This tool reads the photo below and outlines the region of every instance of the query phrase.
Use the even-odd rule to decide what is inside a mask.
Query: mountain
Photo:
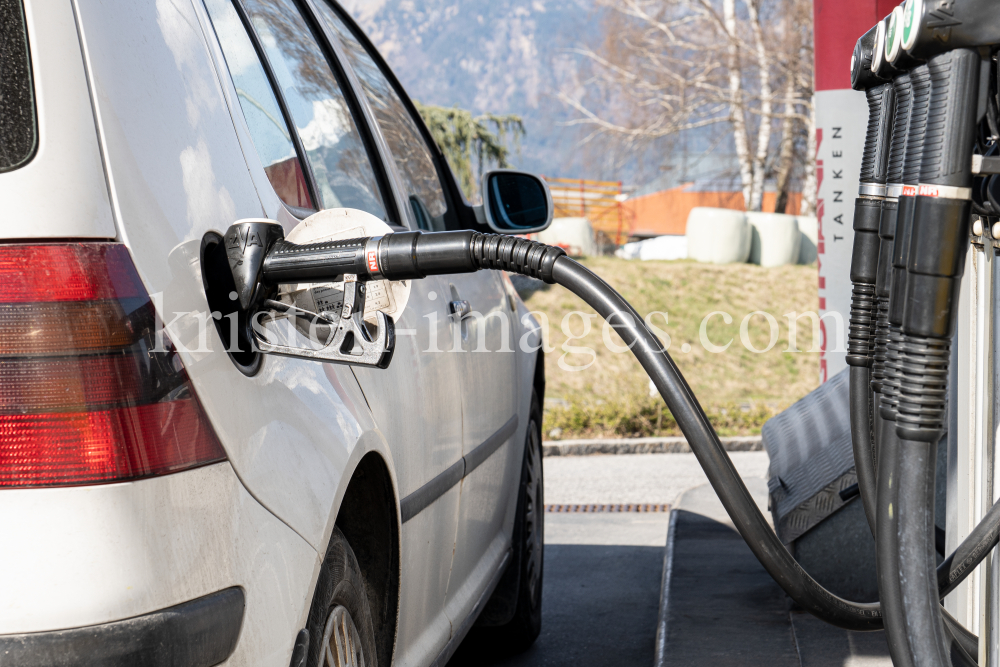
[[[600,14],[593,0],[343,0],[342,5],[355,17],[389,63],[411,96],[423,103],[444,106],[458,106],[478,113],[517,114],[523,117],[527,133],[515,166],[547,175],[580,178],[620,178],[614,173],[602,173],[578,146],[582,134],[579,128],[564,125],[574,115],[557,97],[558,89],[573,90],[575,58],[569,50],[600,38]]]

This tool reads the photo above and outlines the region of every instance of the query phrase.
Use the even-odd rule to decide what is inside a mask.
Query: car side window
[[[258,55],[231,0],[205,0],[205,5],[220,43],[245,118],[256,150],[269,180],[280,199],[291,206],[309,209],[315,208],[310,196],[303,168],[291,137],[290,131]]]
[[[323,51],[293,0],[243,0],[294,123],[306,154],[323,208],[354,208],[368,212],[384,220],[389,220],[370,158],[345,96]]]
[[[359,79],[373,113],[392,154],[414,216],[420,228],[427,230],[444,229],[444,217],[447,211],[447,203],[431,153],[415,122],[398,94],[372,57],[334,9],[322,1],[317,3],[321,17],[340,38],[350,65]]]

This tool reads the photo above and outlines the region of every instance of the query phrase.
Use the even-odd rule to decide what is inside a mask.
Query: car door
[[[461,484],[461,503],[457,541],[448,596],[448,614],[457,626],[466,619],[506,556],[513,525],[513,492],[517,485],[521,448],[512,445],[523,428],[516,415],[516,368],[514,348],[514,315],[498,272],[482,271],[472,274],[447,276],[445,296],[451,322],[451,335],[445,355],[457,361],[463,417],[461,431],[466,474]],[[413,226],[430,231],[454,228],[456,216],[440,177],[445,168],[436,162],[403,95],[351,21],[324,0],[315,0],[321,14],[342,45],[346,59],[359,80],[374,117],[390,151],[408,203]]]
[[[385,179],[372,164],[380,165],[363,123],[357,121],[358,107],[331,53],[325,50],[293,0],[205,0],[221,44],[249,130],[274,197],[268,214],[281,220],[308,215],[312,209],[349,207],[364,210],[395,225],[402,221],[392,212]],[[399,664],[425,664],[442,650],[452,631],[444,609],[456,535],[460,490],[456,483],[443,488],[462,468],[461,397],[457,381],[458,361],[435,350],[448,339],[445,288],[437,279],[413,281],[408,304],[396,322],[396,351],[388,369],[353,368],[377,426],[393,454],[402,514],[401,557],[402,570],[398,638]]]
[[[497,271],[482,271],[476,274],[451,276],[449,287],[455,306],[452,349],[461,348],[463,419],[463,452],[466,462],[466,475],[462,483],[458,537],[449,589],[448,614],[454,620],[464,619],[472,610],[483,590],[488,587],[507,554],[513,529],[514,493],[519,483],[521,447],[518,438],[523,440],[524,424],[517,416],[517,368],[515,360],[514,313]]]

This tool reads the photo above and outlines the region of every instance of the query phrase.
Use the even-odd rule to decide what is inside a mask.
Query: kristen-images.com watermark
[[[394,325],[397,338],[414,337],[417,349],[424,353],[512,353],[516,347],[527,354],[541,350],[548,354],[560,353],[558,364],[563,371],[576,372],[586,370],[599,358],[590,334],[600,325],[601,345],[614,354],[627,354],[630,350],[616,331],[634,324],[631,314],[621,313],[605,321],[593,312],[571,311],[562,317],[558,327],[563,339],[558,346],[553,344],[553,326],[547,313],[535,310],[521,315],[515,327],[513,320],[515,315],[501,308],[485,313],[474,311],[443,317],[435,310],[416,318],[409,313]],[[707,313],[700,319],[697,343],[710,354],[723,354],[740,345],[752,353],[763,354],[775,349],[785,332],[785,345],[778,351],[789,353],[845,352],[845,319],[834,310],[820,315],[813,311],[783,313],[780,318],[762,309],[746,313],[738,320],[729,312],[716,310]],[[225,327],[229,331],[230,352],[247,352],[241,346],[236,314],[215,312],[174,312],[171,321],[164,323],[158,316],[154,352],[166,352],[163,331],[167,331],[175,349],[195,353],[209,353],[221,343],[215,329]],[[292,345],[322,346],[330,328],[317,321],[306,322],[271,311],[260,311],[250,319],[255,335],[270,341],[277,337]],[[669,313],[653,310],[642,317],[643,323],[659,340],[663,350],[676,354],[668,331]],[[810,345],[805,349],[799,348],[800,330],[803,325],[810,332]],[[160,293],[151,296],[158,314],[163,312]],[[678,347],[681,355],[693,352],[691,344],[684,342]],[[254,347],[253,336],[246,336],[242,345]]]

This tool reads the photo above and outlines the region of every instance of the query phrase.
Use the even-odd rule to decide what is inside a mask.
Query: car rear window
[[[0,172],[10,171],[26,164],[34,155],[37,145],[37,127],[28,43],[22,0],[0,0]]]

